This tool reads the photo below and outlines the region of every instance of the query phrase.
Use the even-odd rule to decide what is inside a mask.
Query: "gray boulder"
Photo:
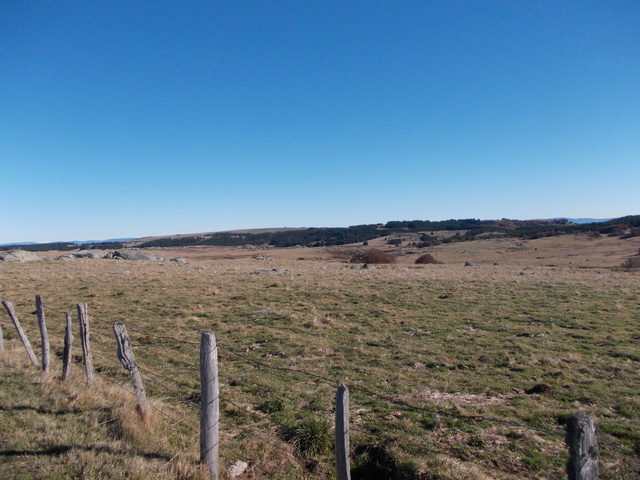
[[[41,261],[44,259],[33,252],[18,249],[14,249],[4,252],[0,252],[0,261],[11,262]]]
[[[268,270],[264,269],[254,270],[253,274],[264,275],[276,275],[280,273],[281,272],[277,269]]]
[[[98,252],[90,250],[81,250],[70,254],[77,258],[89,258],[96,259],[103,258],[103,255]]]
[[[101,254],[95,251],[85,250],[81,250],[76,252],[69,252],[59,256],[55,258],[55,260],[72,261],[79,258],[89,258],[93,259],[104,258]]]
[[[159,262],[164,261],[164,257],[158,255],[154,255],[148,254],[136,249],[121,249],[108,253],[104,258],[119,259],[140,261]]]

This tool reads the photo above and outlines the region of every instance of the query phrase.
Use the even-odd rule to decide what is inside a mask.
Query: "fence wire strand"
[[[404,400],[357,385],[348,387],[353,391],[357,391],[409,410],[459,419],[468,422],[491,422],[509,427],[529,430],[555,437],[565,438],[566,433],[528,425],[514,421],[486,415],[466,415],[445,410],[441,408],[430,408],[410,403]],[[299,374],[335,388],[340,382],[334,379],[298,368],[273,365],[265,361],[252,358],[220,344],[217,340],[214,349],[264,369]],[[237,429],[247,432],[250,436],[283,452],[306,465],[314,465],[327,473],[331,473],[323,464],[291,452],[291,447],[286,448],[258,433],[251,426],[233,425]],[[153,378],[147,377],[148,381],[175,394],[180,386],[194,390],[193,386],[157,373],[143,367],[137,367]],[[175,344],[196,346],[200,347],[201,343],[142,331],[127,325],[127,329],[140,335],[170,342]],[[176,425],[180,425],[194,433],[189,444],[201,433],[196,428],[148,402],[152,409],[170,420]],[[269,415],[242,406],[227,397],[222,397],[223,401],[259,418],[266,420],[277,428],[282,429]],[[640,457],[640,452],[635,451],[610,442],[599,442],[600,446],[612,448],[629,455]],[[127,381],[116,382],[104,374],[102,378],[136,398],[136,394],[122,385]],[[180,364],[189,368],[197,368],[185,362],[171,357],[159,351],[155,351],[151,354],[168,357],[171,363]],[[89,312],[89,321],[95,320],[102,326],[112,326],[112,323]],[[105,338],[110,337],[106,331],[95,328],[90,332],[100,337],[100,342],[106,342]],[[369,436],[374,434],[354,425],[350,425],[349,429],[357,433]],[[115,364],[115,360],[95,350],[94,354],[103,359]],[[177,452],[169,461],[171,462],[190,447],[186,447]],[[230,444],[229,449],[236,450]],[[168,384],[176,385],[171,388]],[[196,401],[189,402],[197,405]]]

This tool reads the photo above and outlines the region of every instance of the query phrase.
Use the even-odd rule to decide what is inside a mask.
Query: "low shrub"
[[[381,264],[391,264],[396,263],[396,256],[380,250],[373,248],[373,249],[358,251],[351,259],[351,263],[358,263]]]
[[[415,260],[415,264],[439,264],[440,262],[435,259],[431,254],[423,254]]]
[[[331,422],[325,418],[312,416],[308,416],[287,431],[286,436],[291,443],[302,453],[313,455],[322,454],[328,451],[333,441],[333,435]]]
[[[637,256],[629,258],[623,262],[622,267],[626,269],[640,269],[640,256]]]

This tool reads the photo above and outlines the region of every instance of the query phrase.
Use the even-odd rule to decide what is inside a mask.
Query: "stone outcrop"
[[[81,250],[76,252],[69,252],[59,256],[55,258],[55,260],[72,261],[79,258],[87,258],[96,259],[103,258],[103,255],[98,252],[89,250]]]
[[[41,261],[44,259],[37,254],[29,251],[17,249],[6,251],[0,251],[0,261],[11,262]]]
[[[118,259],[129,260],[142,261],[157,262],[161,262],[165,260],[163,256],[149,254],[136,249],[121,249],[108,253],[104,258]]]

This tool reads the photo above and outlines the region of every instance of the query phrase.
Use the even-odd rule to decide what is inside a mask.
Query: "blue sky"
[[[266,227],[339,226],[416,219],[483,218],[614,217],[640,213],[640,3],[633,1],[205,1],[55,1],[3,0],[0,4],[0,162],[1,242],[83,240]]]

